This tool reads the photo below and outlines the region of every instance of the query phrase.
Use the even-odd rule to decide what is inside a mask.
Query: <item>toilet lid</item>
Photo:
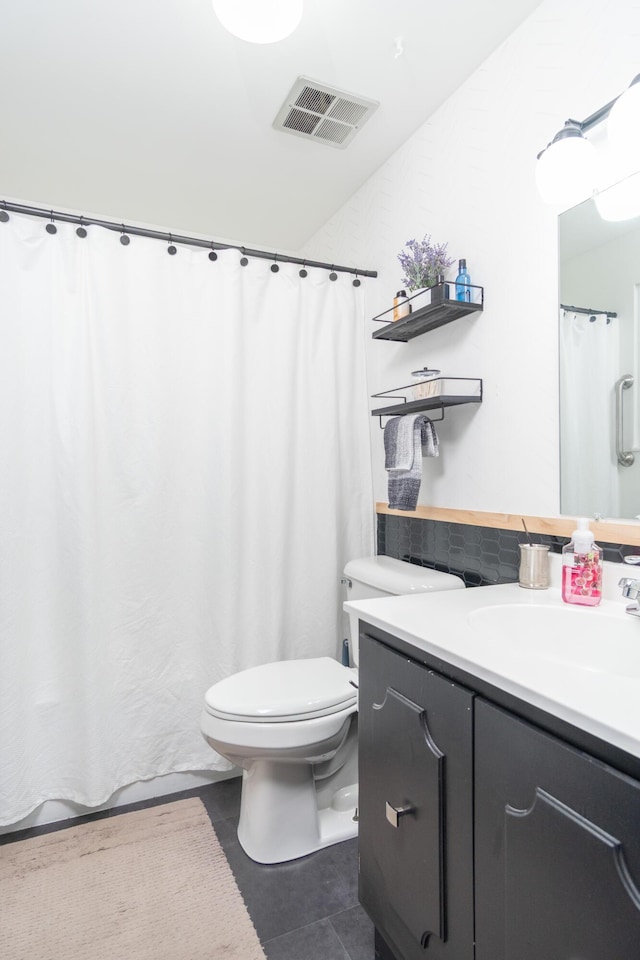
[[[251,668],[231,676],[212,686],[205,695],[206,709],[213,715],[225,719],[234,719],[249,722],[282,722],[323,716],[337,712],[355,704],[357,695],[354,671],[328,657],[303,660],[295,660],[270,663]]]

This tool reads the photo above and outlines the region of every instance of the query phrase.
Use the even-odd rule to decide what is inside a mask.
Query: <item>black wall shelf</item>
[[[441,409],[453,406],[471,403],[482,403],[482,397],[457,396],[455,395],[443,395],[443,396],[427,398],[408,402],[404,404],[395,404],[375,409],[371,411],[371,416],[396,416],[403,415],[435,409]]]
[[[466,389],[466,392],[441,394],[410,400],[395,391],[407,391],[414,388],[416,384],[399,387],[372,395],[377,399],[394,396],[397,402],[372,410],[370,415],[379,417],[388,416],[401,416],[431,410],[441,410],[443,415],[439,418],[444,420],[444,408],[471,403],[482,403],[483,395],[483,380],[476,378],[444,378],[452,385],[460,385],[461,390]],[[471,384],[465,389],[462,384]]]
[[[376,321],[384,322],[385,326],[373,333],[372,338],[401,342],[405,342],[457,319],[483,310],[484,292],[482,287],[471,285],[470,289],[473,302],[469,302],[450,299],[445,296],[455,284],[448,282],[431,287],[431,302],[427,305],[415,308],[411,314],[394,322],[386,322],[382,318],[393,312],[393,307],[372,319]],[[421,295],[412,299],[419,303]]]

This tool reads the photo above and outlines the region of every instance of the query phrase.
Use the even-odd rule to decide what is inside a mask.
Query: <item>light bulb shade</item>
[[[539,156],[536,168],[536,179],[539,192],[545,203],[572,206],[591,196],[595,185],[596,175],[596,156],[594,147],[580,132],[577,128],[562,130],[554,140]]]
[[[290,35],[299,24],[302,16],[303,0],[212,0],[214,12],[223,26],[236,37],[249,42],[262,44],[280,41]]]
[[[623,221],[640,216],[640,173],[636,173],[595,195],[595,205],[602,219],[609,221]]]
[[[607,122],[607,136],[612,149],[622,156],[631,160],[640,161],[640,82],[636,82],[637,78],[632,84],[617,100],[611,109]]]

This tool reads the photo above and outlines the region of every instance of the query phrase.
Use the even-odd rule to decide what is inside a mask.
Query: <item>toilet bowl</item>
[[[243,775],[238,840],[249,857],[260,863],[277,863],[301,857],[357,834],[357,667],[347,667],[328,657],[263,664],[243,671],[218,682],[207,691],[201,717],[201,732],[214,750],[244,770]],[[386,557],[369,557],[347,563],[344,579],[350,599],[462,588],[465,584],[457,577]],[[353,662],[357,665],[357,622],[350,622],[350,649]]]
[[[243,769],[243,779],[238,839],[246,853],[261,864],[294,859],[356,834],[354,786],[358,773],[348,765],[341,787],[337,782],[339,773],[354,753],[353,742],[357,704],[354,671],[327,657],[265,664],[239,673],[213,686],[206,694],[201,725],[205,738],[216,751]],[[335,794],[323,808],[318,805],[317,786],[330,776]]]

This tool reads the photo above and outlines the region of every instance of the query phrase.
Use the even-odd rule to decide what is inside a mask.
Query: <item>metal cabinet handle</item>
[[[398,828],[400,819],[403,816],[414,813],[416,809],[415,806],[408,804],[403,806],[395,807],[388,802],[386,802],[386,818],[388,821],[394,828]]]
[[[616,447],[616,454],[618,463],[623,466],[629,466],[633,465],[635,458],[633,452],[623,450],[624,422],[622,392],[634,386],[634,377],[631,375],[624,375],[615,383]]]

